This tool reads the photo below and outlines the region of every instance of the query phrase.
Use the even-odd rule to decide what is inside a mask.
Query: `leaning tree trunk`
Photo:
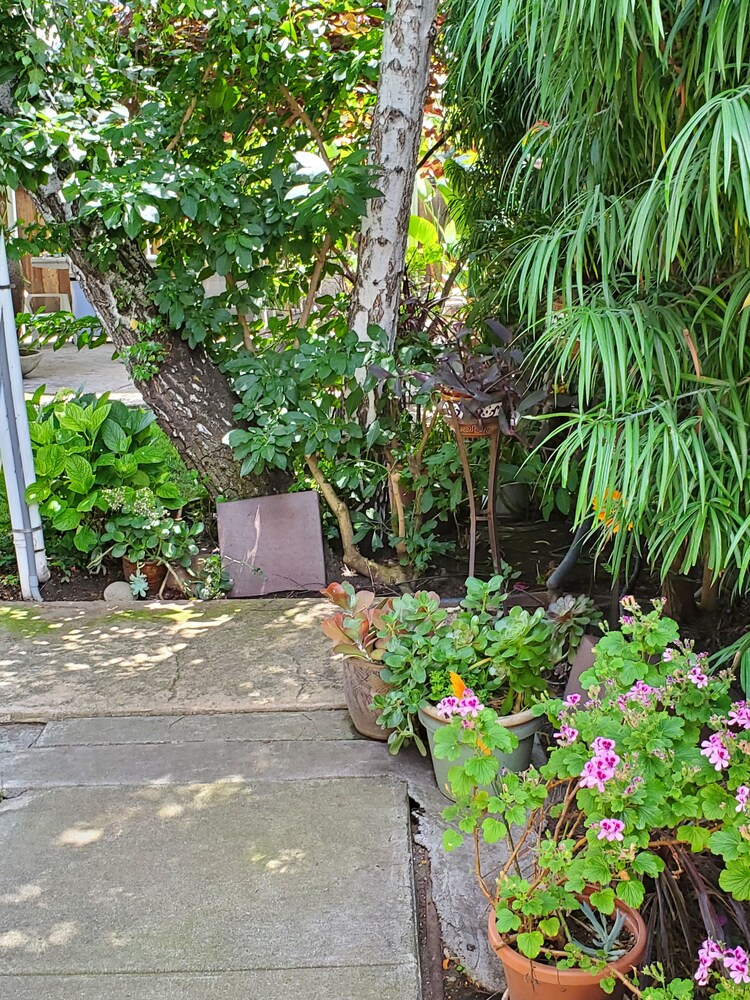
[[[368,338],[368,326],[374,325],[386,330],[391,348],[395,343],[401,284],[405,264],[408,230],[434,35],[437,0],[390,0],[384,37],[377,97],[370,137],[370,162],[381,171],[376,184],[382,196],[371,201],[361,229],[356,280],[349,323],[363,341]]]

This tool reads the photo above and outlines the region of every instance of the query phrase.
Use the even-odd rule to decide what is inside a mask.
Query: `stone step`
[[[84,718],[48,723],[34,745],[38,747],[202,742],[207,740],[240,741],[245,742],[287,740],[304,741],[361,739],[345,710],[331,711],[325,710],[301,712],[273,712],[230,714],[174,716],[137,716],[110,718]],[[0,742],[4,728],[0,726]]]
[[[239,780],[260,783],[295,781],[301,779],[368,777],[391,774],[406,781],[407,762],[413,760],[414,754],[402,753],[396,758],[390,755],[385,744],[366,740],[321,740],[313,741],[281,740],[267,742],[211,740],[201,742],[34,747],[0,756],[0,785],[5,791],[72,786],[159,784],[177,784]],[[429,770],[429,764],[420,760],[416,762]]]
[[[336,968],[309,968],[208,973],[179,973],[86,975],[4,976],[0,979],[0,996],[9,1000],[411,1000],[416,996],[413,985],[415,976],[413,965],[395,966],[371,966],[364,965]]]

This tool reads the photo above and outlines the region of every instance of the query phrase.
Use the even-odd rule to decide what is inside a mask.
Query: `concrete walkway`
[[[426,810],[418,837],[431,851],[435,895],[447,943],[485,984],[498,976],[480,932],[487,910],[471,875],[471,852],[442,853],[439,814],[444,805],[427,762],[414,752],[391,757],[384,744],[359,738],[343,710],[339,670],[318,627],[327,606],[315,601],[260,600],[120,609],[103,605],[0,606],[0,789],[0,978],[0,1000],[422,1000],[412,880],[411,796]]]
[[[78,350],[75,346],[67,345],[55,351],[50,347],[44,349],[38,367],[23,380],[26,393],[30,395],[40,386],[45,385],[45,397],[51,397],[61,390],[69,390],[100,394],[110,392],[111,398],[119,400],[130,406],[143,405],[142,396],[133,383],[123,362],[112,357],[114,347],[110,343],[97,348]]]

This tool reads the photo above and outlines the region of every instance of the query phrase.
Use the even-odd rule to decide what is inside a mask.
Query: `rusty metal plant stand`
[[[469,576],[473,578],[475,571],[477,535],[477,526],[479,521],[486,521],[488,528],[489,542],[495,574],[500,572],[500,552],[497,534],[496,507],[496,489],[497,467],[500,444],[500,428],[497,420],[483,419],[483,413],[470,423],[459,419],[461,409],[459,398],[444,393],[442,400],[442,411],[456,438],[468,495],[470,514],[469,563]],[[489,469],[486,513],[479,513],[471,469],[466,448],[466,441],[486,437],[489,441]]]

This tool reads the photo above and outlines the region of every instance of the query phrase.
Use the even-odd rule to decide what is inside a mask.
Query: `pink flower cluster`
[[[476,718],[479,712],[485,707],[471,689],[466,688],[460,699],[453,696],[446,697],[437,704],[437,712],[439,717],[445,721],[449,721],[454,715],[458,715],[465,721],[471,718]]]
[[[733,949],[724,949],[711,939],[706,939],[701,946],[698,953],[699,966],[694,978],[699,985],[703,986],[707,985],[710,971],[714,963],[718,961],[722,962],[726,971],[735,984],[750,983],[750,974],[748,954],[740,947]]]
[[[737,806],[736,807],[736,812],[745,812],[747,805],[750,800],[750,787],[746,785],[742,785],[737,788],[736,797]]]
[[[745,730],[750,730],[750,705],[744,701],[739,701],[734,703],[728,714],[728,721],[730,725],[735,725]]]
[[[578,730],[563,723],[560,728],[559,732],[554,733],[554,737],[560,745],[565,746],[572,744],[577,738],[578,734]]]
[[[689,671],[687,677],[698,689],[705,688],[708,684],[708,676],[701,670],[699,666],[694,666]]]
[[[574,707],[580,703],[581,699],[581,695],[577,693],[574,693],[567,696],[563,701],[563,706],[566,708],[570,708]]]
[[[622,759],[614,752],[616,744],[614,740],[597,737],[591,745],[595,755],[584,765],[579,785],[583,788],[595,788],[600,792],[604,792],[605,783],[614,777],[616,769]]]
[[[617,697],[617,704],[621,711],[625,711],[629,702],[636,702],[644,706],[648,706],[652,704],[653,698],[661,696],[661,690],[650,686],[643,681],[639,680],[624,694]]]
[[[624,841],[623,832],[625,828],[624,822],[618,819],[610,818],[605,818],[592,826],[592,829],[599,829],[597,840],[604,840],[612,842],[619,841]]]
[[[730,763],[730,754],[722,739],[722,734],[715,733],[701,743],[701,755],[705,756],[714,767],[717,773],[728,767]]]

